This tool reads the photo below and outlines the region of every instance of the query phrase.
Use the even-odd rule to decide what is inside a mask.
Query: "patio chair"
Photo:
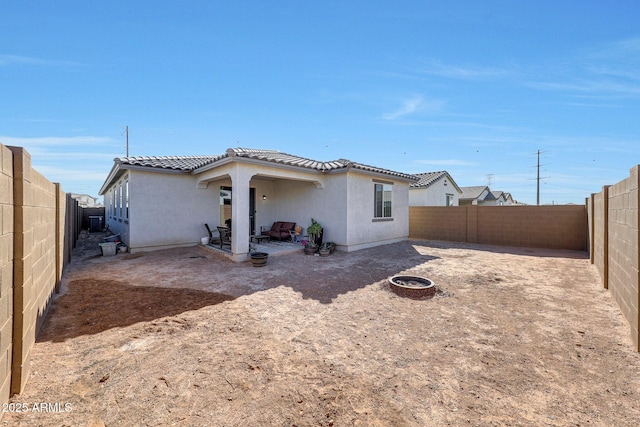
[[[212,244],[214,240],[212,231],[211,230],[207,223],[205,223],[204,226],[205,226],[208,233],[209,239],[209,244]]]
[[[294,230],[289,230],[289,233],[291,237],[291,241],[295,243],[301,241],[302,233],[302,227],[298,226],[296,226]]]
[[[227,228],[218,226],[217,229],[219,233],[220,237],[220,249],[223,249],[223,245],[227,244],[231,247],[231,231]]]

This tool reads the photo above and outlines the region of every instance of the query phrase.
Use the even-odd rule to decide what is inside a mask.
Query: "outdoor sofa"
[[[271,227],[261,227],[261,235],[269,236],[271,240],[272,239],[282,240],[291,238],[291,231],[295,232],[296,222],[291,222],[275,221]]]

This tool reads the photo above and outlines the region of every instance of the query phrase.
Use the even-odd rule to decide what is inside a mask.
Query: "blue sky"
[[[326,1],[322,2],[206,1],[0,1],[0,143],[25,147],[31,153],[33,165],[50,180],[61,183],[64,191],[96,195],[116,157],[125,156],[125,126],[129,126],[129,155],[207,155],[223,153],[229,147],[268,148],[318,160],[346,159],[408,173],[447,170],[460,186],[486,185],[510,193],[519,201],[535,205],[537,150],[541,150],[541,203],[582,203],[593,192],[627,177],[629,169],[640,162],[640,4],[636,1]]]

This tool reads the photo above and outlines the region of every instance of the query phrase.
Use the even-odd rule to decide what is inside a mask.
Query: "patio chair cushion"
[[[294,230],[295,226],[295,223],[293,222],[282,222],[281,229],[281,231],[286,232],[288,233],[290,230]]]
[[[274,222],[271,228],[271,231],[278,232],[279,232],[283,223],[281,222]]]
[[[272,226],[270,230],[263,230],[261,231],[263,235],[267,235],[273,238],[280,240],[284,238],[290,238],[289,231],[295,228],[295,222],[289,222],[275,221]]]

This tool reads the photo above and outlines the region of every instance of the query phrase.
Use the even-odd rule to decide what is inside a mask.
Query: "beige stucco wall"
[[[357,173],[349,173],[348,182],[348,246],[347,250],[355,250],[400,241],[408,238],[409,232],[408,214],[409,198],[408,183],[400,181]],[[374,221],[374,184],[380,181],[392,182],[392,220]]]
[[[447,180],[447,186],[444,179],[440,179],[426,188],[409,188],[409,206],[446,206],[446,195],[449,194],[453,195],[452,206],[459,206],[459,194],[455,187]]]
[[[344,173],[328,174],[323,181],[323,188],[318,188],[314,183],[289,180],[279,180],[274,182],[274,194],[269,203],[273,206],[273,217],[269,220],[294,221],[305,229],[311,224],[311,217],[323,226],[323,241],[334,241],[341,250],[350,251],[406,239],[408,235],[408,186],[406,182],[394,181],[392,203],[393,221],[373,222],[374,202],[374,183],[373,176],[354,172]]]
[[[325,230],[324,241],[335,241],[341,250],[352,250],[406,239],[408,235],[408,182],[382,176],[385,180],[393,182],[393,221],[373,222],[374,178],[378,175],[356,172],[323,174],[315,171],[306,171],[296,168],[272,166],[263,162],[247,162],[239,161],[226,163],[213,169],[199,171],[195,174],[172,174],[134,170],[128,171],[129,189],[129,226],[128,239],[123,238],[132,252],[198,244],[206,234],[203,223],[208,223],[212,228],[220,224],[220,185],[233,187],[232,211],[247,213],[236,218],[241,222],[232,224],[233,256],[240,261],[249,251],[249,188],[255,188],[255,223],[257,232],[261,226],[269,226],[275,221],[293,221],[306,230],[313,218],[322,224]],[[108,225],[112,231],[118,232],[125,226],[116,218],[110,218],[109,199],[109,188],[105,195]]]
[[[128,173],[129,187],[129,219],[115,217],[107,212],[107,224],[112,232],[122,232],[122,239],[128,246],[132,253],[142,251],[198,244],[201,238],[207,235],[204,223],[214,226],[218,225],[219,205],[219,191],[213,186],[206,188],[198,188],[196,179],[188,174],[153,173],[144,171],[134,170]]]

